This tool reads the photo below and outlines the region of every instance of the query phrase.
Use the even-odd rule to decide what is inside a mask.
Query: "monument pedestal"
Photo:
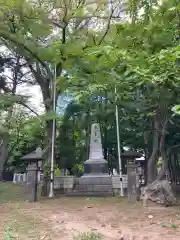
[[[80,192],[85,194],[83,195],[92,196],[112,196],[113,194],[112,183],[112,179],[110,175],[105,174],[101,176],[97,175],[98,176],[94,175],[90,176],[91,175],[86,176],[82,176],[82,177],[78,179],[78,184],[75,188],[77,189],[75,190],[82,191]]]
[[[108,172],[108,164],[106,160],[102,158],[100,159],[89,159],[84,162],[84,175],[82,176],[86,176],[101,175],[99,176],[104,175],[109,175]]]

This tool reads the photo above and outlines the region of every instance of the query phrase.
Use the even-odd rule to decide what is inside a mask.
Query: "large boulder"
[[[141,188],[141,200],[143,200],[143,205],[146,206],[147,206],[148,200],[149,200],[165,206],[170,206],[177,205],[177,200],[173,193],[170,185],[168,181],[166,180],[155,180],[155,181],[150,184],[149,184],[146,186]]]

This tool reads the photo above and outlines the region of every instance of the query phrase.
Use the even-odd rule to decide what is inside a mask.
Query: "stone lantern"
[[[123,153],[122,152],[122,156],[123,160],[127,162],[127,182],[128,180],[127,192],[128,200],[131,201],[135,201],[139,199],[140,193],[139,189],[139,185],[138,180],[139,182],[137,171],[136,158],[140,158],[142,156],[140,153],[131,151],[127,151]]]
[[[22,160],[26,161],[28,163],[27,172],[27,200],[31,202],[36,202],[37,200],[37,189],[38,181],[39,161],[42,161],[42,153],[43,155],[41,148],[37,148],[36,150],[28,154],[23,157],[22,156]]]

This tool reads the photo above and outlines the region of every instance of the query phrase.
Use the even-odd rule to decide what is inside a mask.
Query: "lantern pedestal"
[[[38,178],[37,177],[38,169],[37,164],[32,164],[34,165],[29,165],[27,169],[27,188],[28,194],[27,192],[28,197],[27,195],[27,200],[31,202],[36,202],[37,200],[37,182]]]

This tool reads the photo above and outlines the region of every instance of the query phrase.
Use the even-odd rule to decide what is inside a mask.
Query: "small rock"
[[[92,206],[90,205],[88,205],[87,208],[92,208]]]
[[[154,222],[150,222],[150,225],[156,224]]]
[[[117,224],[111,224],[112,229],[113,228],[116,228],[117,226]]]
[[[77,211],[81,212],[83,210],[81,209],[77,209]]]
[[[92,231],[97,231],[97,229],[95,228],[91,228]]]
[[[149,220],[150,219],[153,219],[155,217],[152,215],[148,215]]]
[[[125,237],[124,234],[121,234],[120,238],[118,239],[121,240],[127,240],[128,239],[126,235]]]
[[[125,233],[125,235],[123,234],[122,233],[119,239],[120,240],[135,240],[135,236],[126,235]]]
[[[105,227],[107,225],[103,224],[102,223],[101,227]]]

